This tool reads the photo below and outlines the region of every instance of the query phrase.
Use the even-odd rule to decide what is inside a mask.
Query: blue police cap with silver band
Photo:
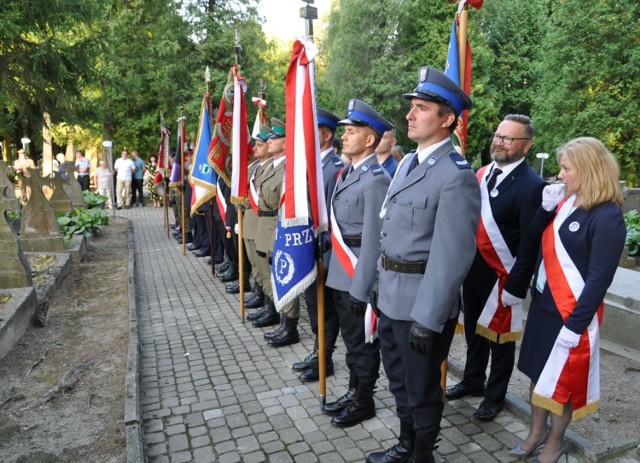
[[[338,123],[340,119],[335,115],[319,107],[317,109],[317,120],[318,126],[325,126],[331,130],[335,132],[337,128]]]
[[[420,68],[419,73],[419,81],[417,86],[412,93],[406,93],[402,95],[407,99],[418,98],[445,104],[452,108],[458,116],[465,110],[471,108],[472,102],[468,95],[453,81],[440,71],[430,66],[425,66]]]
[[[362,101],[357,99],[351,99],[348,108],[348,113],[346,118],[338,122],[338,125],[347,125],[366,126],[371,128],[381,136],[387,131],[392,129],[394,126],[381,116],[378,112]]]

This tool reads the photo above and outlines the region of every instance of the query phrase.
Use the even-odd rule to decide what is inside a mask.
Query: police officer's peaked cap
[[[271,118],[272,126],[268,137],[272,139],[276,138],[280,138],[285,137],[286,133],[286,127],[285,123],[280,120],[276,118]]]
[[[323,109],[318,107],[317,110],[317,120],[318,126],[325,126],[331,130],[335,132],[337,128],[338,123],[340,119],[335,115]]]
[[[253,137],[254,139],[259,140],[265,142],[268,140],[271,129],[268,125],[262,124],[261,124],[259,128],[259,132]]]
[[[440,71],[430,66],[425,66],[420,68],[418,78],[418,84],[412,93],[406,93],[402,95],[407,99],[418,98],[445,104],[452,108],[458,117],[463,110],[471,108],[472,102],[468,95],[452,80]]]
[[[346,118],[338,122],[339,125],[347,125],[366,126],[371,128],[381,136],[387,131],[392,129],[393,125],[384,118],[376,111],[368,105],[362,101],[357,99],[351,99],[348,108],[348,113]]]

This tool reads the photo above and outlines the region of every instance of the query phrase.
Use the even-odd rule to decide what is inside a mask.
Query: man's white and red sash
[[[253,172],[249,181],[249,203],[252,209],[257,216],[258,214],[258,210],[259,196],[256,188],[255,187],[255,181],[256,171],[262,166],[258,166]]]
[[[344,242],[341,231],[337,223],[333,207],[333,203],[330,206],[330,230],[333,255],[336,256],[340,264],[348,276],[353,280],[355,269],[358,259],[348,246]],[[338,173],[338,178],[343,173],[344,169],[343,167]],[[336,189],[338,184],[336,182]]]
[[[601,302],[588,328],[581,336],[578,346],[570,349],[560,345],[556,342],[534,389],[531,402],[556,414],[562,414],[565,405],[571,400],[574,419],[578,419],[596,411],[599,407],[600,397],[599,366],[599,328],[602,320],[604,303]],[[575,194],[558,206],[558,211],[554,221],[547,226],[542,236],[542,254],[547,283],[557,308],[565,322],[574,310],[585,285],[583,278],[565,248],[559,235],[559,228],[573,210]]]
[[[217,180],[217,185],[218,191],[216,195],[216,203],[223,223],[226,227],[226,218],[227,204],[221,189],[221,179],[219,176]]]
[[[488,174],[488,165],[477,171],[477,177],[480,184],[481,196],[481,214],[476,236],[477,247],[483,258],[488,265],[497,275],[497,280],[488,297],[477,323],[476,333],[494,342],[503,343],[515,341],[521,337],[522,331],[522,303],[515,306],[503,306],[501,301],[503,289],[515,260],[501,233],[492,213],[486,178]]]

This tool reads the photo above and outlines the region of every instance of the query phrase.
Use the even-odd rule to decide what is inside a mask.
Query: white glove
[[[502,304],[504,307],[511,306],[516,306],[522,303],[523,299],[518,297],[511,294],[507,291],[503,289],[501,299]]]
[[[557,344],[568,349],[573,348],[577,346],[581,337],[581,335],[575,333],[564,326],[561,329],[557,338]]]
[[[237,222],[234,226],[234,232],[237,236],[239,233],[239,225]]]
[[[542,206],[545,210],[549,211],[553,211],[556,207],[562,200],[565,194],[565,185],[562,183],[547,185],[543,190],[542,195]]]

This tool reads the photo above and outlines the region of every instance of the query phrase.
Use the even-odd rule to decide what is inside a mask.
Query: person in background
[[[116,175],[116,195],[117,209],[124,207],[128,209],[131,207],[131,188],[132,176],[136,169],[131,159],[128,158],[128,152],[124,149],[121,153],[121,157],[115,161],[114,168]]]
[[[144,207],[143,186],[145,173],[147,169],[144,160],[140,158],[138,151],[134,150],[132,153],[132,160],[135,167],[133,174],[131,186],[132,186],[132,195],[131,202],[134,207]]]
[[[96,187],[97,193],[102,195],[107,196],[106,206],[109,210],[111,208],[113,203],[112,198],[112,186],[113,176],[109,168],[106,160],[100,160],[100,166],[94,171],[94,184]]]
[[[385,132],[380,143],[376,149],[378,163],[386,170],[389,175],[393,178],[399,163],[392,154],[392,147],[397,142],[396,135],[396,128],[394,127],[390,130]]]
[[[157,170],[157,158],[154,154],[149,157],[149,163],[147,167],[147,175],[148,197],[152,200],[154,208],[161,207],[160,203],[161,197],[157,191],[154,182],[156,176]]]
[[[542,446],[542,451],[535,462],[556,462],[564,455],[567,461],[568,444],[563,437],[572,417],[578,419],[599,409],[599,328],[602,320],[604,295],[612,282],[625,241],[626,230],[621,207],[623,200],[619,182],[619,167],[614,157],[599,140],[588,136],[571,140],[557,149],[557,160],[560,167],[558,178],[562,183],[545,186],[542,195],[542,204],[532,222],[533,242],[541,245],[531,291],[532,297],[517,368],[530,378],[532,421],[527,438],[509,453],[524,459]],[[548,413],[551,412],[551,429],[547,430]]]
[[[405,154],[401,146],[396,144],[397,145],[392,146],[391,151],[392,156],[395,158],[398,162],[402,160]]]
[[[81,187],[82,191],[89,190],[90,178],[90,161],[84,155],[84,151],[78,150],[75,154],[75,166],[78,173],[77,176],[77,180]]]
[[[26,154],[24,149],[20,149],[17,153],[19,158],[15,160],[13,166],[15,172],[23,175],[26,177],[30,177],[29,169],[35,169],[35,165],[33,161]],[[28,194],[26,186],[24,182],[20,181],[20,201],[24,204],[28,199]]]

